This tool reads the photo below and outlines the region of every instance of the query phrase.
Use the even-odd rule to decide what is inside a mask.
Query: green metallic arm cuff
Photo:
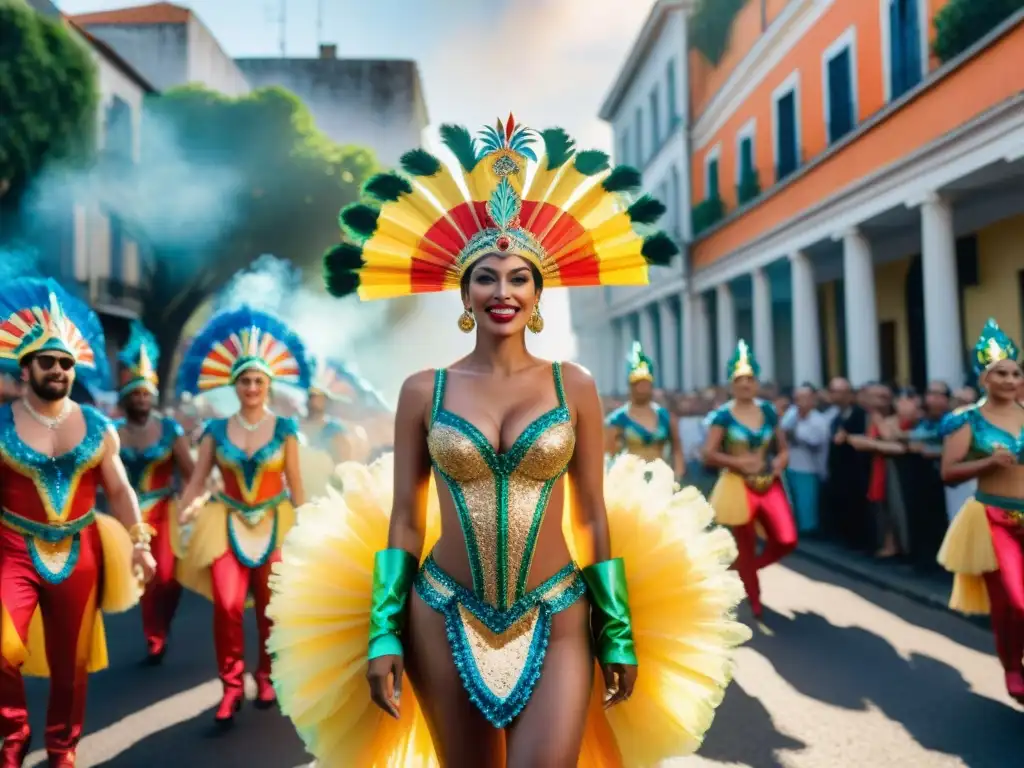
[[[377,552],[375,556],[371,605],[368,660],[389,655],[403,655],[403,650],[400,637],[404,623],[406,606],[418,565],[417,560],[406,551],[399,549],[386,549]]]
[[[589,565],[582,571],[592,605],[592,626],[594,634],[598,661],[603,664],[638,665],[633,637],[624,562],[621,557]]]

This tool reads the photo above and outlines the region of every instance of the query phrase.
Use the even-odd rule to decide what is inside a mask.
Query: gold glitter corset
[[[486,604],[506,610],[525,594],[536,541],[553,487],[567,468],[575,447],[575,434],[565,400],[559,364],[554,363],[553,372],[559,405],[532,422],[519,437],[508,451],[498,452],[474,425],[443,408],[446,373],[443,369],[437,371],[428,447],[435,468],[447,485],[455,505],[465,539],[475,595]]]

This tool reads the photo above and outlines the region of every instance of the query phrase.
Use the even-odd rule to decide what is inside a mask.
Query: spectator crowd
[[[883,560],[902,559],[923,570],[938,568],[935,558],[950,520],[973,490],[973,482],[946,488],[939,473],[942,442],[938,427],[943,416],[956,408],[976,403],[979,393],[969,386],[952,391],[944,382],[932,382],[923,393],[911,388],[899,390],[876,382],[854,389],[845,378],[834,378],[825,390],[806,384],[787,391],[762,382],[759,397],[773,402],[789,444],[789,463],[785,482],[801,537],[826,539]],[[707,414],[730,399],[725,387],[687,394],[655,391],[655,401],[672,411],[684,454],[686,472],[683,483],[696,486],[708,496],[717,476],[702,460]],[[609,412],[626,402],[624,397],[607,397],[603,403]]]

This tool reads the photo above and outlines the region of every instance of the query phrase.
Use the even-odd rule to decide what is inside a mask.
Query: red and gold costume
[[[271,704],[276,700],[270,678],[270,658],[265,646],[271,628],[265,612],[270,596],[268,581],[273,564],[280,558],[280,544],[294,523],[295,514],[285,476],[285,446],[298,438],[298,423],[292,418],[277,417],[272,438],[251,456],[229,440],[227,418],[214,419],[206,423],[201,442],[212,441],[215,463],[223,478],[223,488],[199,513],[178,576],[185,586],[213,600],[215,648],[224,697],[216,719],[228,721],[243,699],[244,651],[243,615],[250,593],[257,611],[260,651],[256,675],[258,703]],[[216,315],[196,338],[182,363],[178,391],[203,392],[232,384],[245,371],[254,369],[265,373],[273,382],[308,388],[309,369],[300,340],[277,318],[246,308]]]
[[[181,555],[180,534],[172,498],[177,477],[177,465],[174,456],[174,444],[184,433],[179,424],[171,417],[159,416],[160,436],[155,442],[144,448],[134,448],[122,442],[121,457],[132,485],[138,496],[142,520],[153,530],[152,554],[156,563],[156,570],[141,600],[143,630],[151,660],[161,658],[165,650],[170,627],[180,599],[181,586],[176,577],[176,561]],[[120,396],[122,400],[138,389],[144,389],[157,397],[159,380],[156,371],[159,360],[159,349],[152,335],[137,322],[132,324],[130,338],[119,355],[122,366]]]
[[[71,766],[83,729],[88,673],[107,666],[105,635],[99,611],[123,612],[138,602],[139,590],[131,570],[133,542],[117,520],[95,512],[96,492],[111,423],[98,410],[82,406],[86,432],[78,446],[56,458],[37,452],[19,437],[11,404],[0,408],[0,678],[0,735],[4,740],[0,761],[2,768],[20,766],[29,749],[30,733],[22,673],[52,678],[45,739],[51,766]],[[75,357],[80,377],[101,376],[94,350],[104,350],[102,332],[94,314],[50,281],[25,280],[5,287],[1,301],[4,319],[0,327],[0,362],[7,370],[18,366],[25,355],[56,350]]]

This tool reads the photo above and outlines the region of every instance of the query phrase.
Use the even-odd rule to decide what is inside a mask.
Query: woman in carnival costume
[[[256,679],[258,708],[272,707],[276,700],[270,677],[270,657],[265,646],[271,628],[265,611],[270,598],[268,581],[273,563],[280,558],[280,545],[295,520],[294,508],[305,501],[299,465],[297,421],[277,416],[266,407],[272,383],[308,388],[310,372],[302,342],[283,322],[267,313],[244,307],[216,314],[198,334],[184,356],[178,376],[178,391],[194,394],[233,386],[241,407],[232,417],[210,419],[205,425],[195,470],[181,498],[183,526],[195,516],[195,525],[179,573],[183,585],[213,600],[215,648],[224,694],[214,717],[219,724],[230,724],[243,701],[244,649],[243,614],[250,591],[256,607],[260,651]],[[215,464],[222,476],[223,488],[201,508],[205,485]]]
[[[0,292],[0,371],[19,376],[26,386],[21,400],[0,407],[0,698],[0,766],[21,766],[30,750],[31,734],[22,675],[47,676],[52,680],[44,740],[50,768],[72,768],[84,724],[88,673],[105,669],[109,661],[101,612],[122,612],[134,606],[155,565],[150,552],[151,529],[141,521],[137,502],[119,458],[117,435],[110,421],[93,407],[74,405],[69,396],[76,378],[106,386],[108,379],[103,332],[97,315],[51,280],[22,279],[6,282]],[[97,488],[103,486],[113,516],[96,513]]]
[[[405,175],[383,174],[369,180],[364,191],[380,203],[345,208],[341,220],[362,246],[343,242],[325,257],[328,286],[336,296],[357,290],[364,300],[451,289],[462,292],[461,330],[476,333],[475,351],[449,368],[415,374],[404,383],[397,408],[395,452],[369,466],[341,465],[343,494],[309,505],[287,541],[273,583],[271,650],[280,702],[322,767],[427,766],[649,765],[697,748],[730,679],[732,651],[750,634],[730,616],[742,589],[726,566],[736,552],[726,531],[707,531],[712,512],[693,489],[677,493],[669,467],[621,456],[604,476],[602,408],[593,381],[581,367],[537,360],[526,351],[525,332],[543,330],[539,301],[543,287],[645,284],[648,261],[664,261],[677,250],[664,233],[642,238],[633,226],[652,223],[665,209],[646,195],[627,207],[620,194],[639,187],[639,172],[625,167],[609,169],[606,154],[578,151],[562,129],[544,131],[542,158],[531,148],[537,135],[510,119],[484,131],[478,145],[464,127],[444,126],[442,136],[462,167],[453,171],[421,149],[403,156]],[[537,163],[527,187],[527,161]]]
[[[678,479],[684,475],[683,455],[677,430],[673,428],[673,419],[669,410],[652,401],[654,382],[654,365],[652,360],[645,355],[639,342],[634,342],[631,353],[627,360],[627,377],[630,389],[630,402],[613,411],[606,419],[606,425],[610,428],[615,454],[624,451],[649,461],[665,458],[666,446],[671,454],[671,464]]]
[[[722,470],[710,497],[717,523],[731,527],[739,553],[736,563],[755,617],[762,617],[758,571],[778,561],[793,551],[797,544],[797,529],[782,480],[788,459],[788,449],[774,406],[769,402],[757,398],[759,369],[753,350],[741,339],[727,365],[726,376],[731,383],[732,399],[709,414],[707,418],[708,433],[704,448],[705,462]],[[761,553],[756,552],[759,531],[765,540]]]
[[[977,478],[977,491],[960,510],[950,526],[938,556],[938,562],[955,575],[950,607],[965,613],[980,614],[990,613],[999,658],[1003,666],[1009,695],[1024,704],[1024,504],[1024,406],[1018,401],[1022,375],[1018,346],[990,318],[975,347],[975,369],[985,396],[979,403],[959,409],[945,418],[942,428],[945,438],[942,459],[943,481],[955,484]]]
[[[121,366],[121,383],[119,398],[126,417],[116,422],[121,441],[121,458],[138,498],[143,520],[154,529],[153,555],[157,564],[156,572],[141,601],[143,629],[150,663],[160,664],[166,651],[170,627],[180,599],[181,587],[176,577],[176,564],[182,553],[177,517],[171,501],[177,484],[189,482],[194,467],[189,441],[180,425],[172,418],[154,412],[154,402],[159,396],[157,369],[160,357],[159,347],[151,334],[137,321],[132,323],[127,343],[118,355]]]
[[[350,458],[351,450],[348,438],[348,431],[341,421],[328,413],[328,402],[344,399],[348,387],[347,383],[339,379],[333,367],[326,361],[310,359],[310,368],[313,373],[313,379],[308,391],[306,416],[300,423],[302,442],[300,460],[304,489],[309,497],[321,496],[333,477],[336,465]]]

